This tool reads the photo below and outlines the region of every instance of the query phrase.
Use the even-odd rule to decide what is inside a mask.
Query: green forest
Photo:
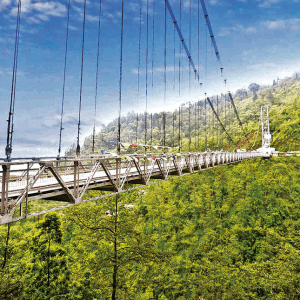
[[[79,205],[53,213],[46,214],[41,218],[32,218],[0,227],[0,299],[202,299],[300,299],[300,200],[300,157],[275,157],[269,160],[255,159],[175,178],[151,185],[143,190],[139,189]],[[100,192],[90,191],[85,194],[86,199],[95,196]]]

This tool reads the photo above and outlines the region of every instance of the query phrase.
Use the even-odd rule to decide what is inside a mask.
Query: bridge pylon
[[[269,117],[269,107],[265,105],[265,109],[262,105],[260,115],[261,121],[261,125],[262,143],[262,147],[256,150],[258,152],[262,153],[262,157],[268,158],[272,156],[278,156],[279,152],[275,150],[275,148],[270,147],[272,142],[272,136],[270,132]]]

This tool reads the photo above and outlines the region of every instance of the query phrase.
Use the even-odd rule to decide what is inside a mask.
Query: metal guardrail
[[[39,199],[62,201],[69,203],[67,206],[83,203],[83,195],[88,189],[107,190],[117,193],[127,191],[124,187],[127,183],[143,185],[148,185],[151,178],[167,180],[170,174],[180,176],[185,172],[191,173],[203,169],[240,161],[258,156],[264,156],[260,153],[256,152],[201,152],[197,153],[153,154],[127,156],[123,159],[106,155],[78,157],[64,157],[59,160],[50,158],[38,158],[16,159],[9,162],[0,160],[0,194],[1,204],[0,225],[29,217],[28,210],[28,202]]]

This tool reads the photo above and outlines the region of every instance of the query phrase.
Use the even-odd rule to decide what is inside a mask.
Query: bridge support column
[[[116,158],[116,182],[117,192],[119,192],[120,188],[120,164],[121,166],[120,162],[121,160],[120,158]]]
[[[78,161],[74,161],[74,197],[76,200],[78,196],[77,179],[78,165],[79,165]]]
[[[1,203],[1,214],[7,214],[8,210],[8,206],[7,208],[8,202],[8,185],[10,176],[9,175],[10,167],[6,165],[2,165],[3,174],[2,175],[2,184]]]
[[[6,165],[2,165],[2,172],[3,170],[2,177],[2,185],[1,202],[1,214],[3,215],[5,212],[5,206],[6,192],[6,188],[5,190],[6,184],[7,167]]]

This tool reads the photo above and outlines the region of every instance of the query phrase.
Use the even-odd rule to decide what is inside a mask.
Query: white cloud
[[[247,69],[260,69],[271,68],[275,68],[276,66],[276,64],[272,63],[252,63],[254,64],[249,64],[247,65]]]
[[[289,28],[294,31],[299,29],[300,21],[300,19],[294,18],[290,18],[292,19],[281,20],[277,20],[267,21],[263,23],[263,26],[270,30],[283,29],[288,27]]]
[[[263,3],[259,4],[260,7],[265,7],[265,8],[269,7],[273,4],[274,4],[284,1],[282,0],[264,0]]]
[[[276,20],[278,21],[268,21],[264,23],[265,27],[269,29],[273,29],[284,28],[286,27],[286,22],[281,20]]]
[[[36,19],[38,18],[32,17],[28,17],[27,20],[28,23],[33,24],[37,24],[41,23],[41,20]]]
[[[227,27],[221,28],[221,29],[218,35],[222,37],[227,36],[229,36],[231,33],[236,32],[240,34],[242,33],[245,34],[252,34],[257,32],[257,31],[256,27],[253,26],[249,27],[245,27],[242,25],[236,24],[238,25],[234,25]]]
[[[60,17],[64,16],[67,10],[66,6],[58,2],[51,1],[47,2],[45,2],[41,1],[32,3],[32,1],[30,0],[22,0],[22,7],[21,9],[22,13],[22,17],[28,13],[32,12],[34,14],[31,16],[26,18],[27,22],[32,23],[40,23],[41,19],[43,21],[48,21],[50,20],[49,16]],[[11,14],[12,16],[16,16],[18,11],[17,7],[13,7],[11,10]],[[5,0],[3,1],[7,1],[9,0]]]
[[[92,21],[97,21],[98,23],[99,19],[99,16],[97,16],[87,15],[87,20]]]
[[[78,29],[77,27],[70,25],[69,24],[69,29],[75,31],[79,30]]]
[[[67,11],[66,6],[61,4],[57,2],[37,2],[32,5],[33,8],[38,11],[43,12],[47,15],[50,15],[59,17],[65,15],[66,11]]]
[[[254,27],[249,27],[245,29],[247,34],[256,33],[257,31],[258,30]]]
[[[49,17],[46,15],[38,14],[40,15],[35,16],[44,21],[49,21]]]
[[[31,0],[22,0],[21,8],[22,16],[25,12],[26,13],[31,11]],[[18,12],[18,9],[19,8],[16,7],[12,8],[11,13],[14,16],[16,16]]]
[[[0,0],[0,11],[5,8],[9,5],[10,5],[11,1],[12,0]]]
[[[153,71],[153,73],[163,73],[165,72],[165,68],[163,67],[155,67]],[[174,72],[174,65],[170,65],[166,67],[166,71],[167,73]],[[181,67],[180,71],[188,71],[189,69],[188,65],[187,67]],[[133,74],[138,74],[138,69],[135,68],[131,70]],[[179,67],[177,66],[175,66],[175,71],[176,73],[179,72]],[[143,71],[145,71],[144,69],[140,69],[140,75],[146,73]],[[205,71],[204,70],[204,69],[201,65],[200,68],[199,72]],[[152,73],[152,69],[149,68],[148,71],[148,73]],[[192,67],[191,70],[193,73]]]

